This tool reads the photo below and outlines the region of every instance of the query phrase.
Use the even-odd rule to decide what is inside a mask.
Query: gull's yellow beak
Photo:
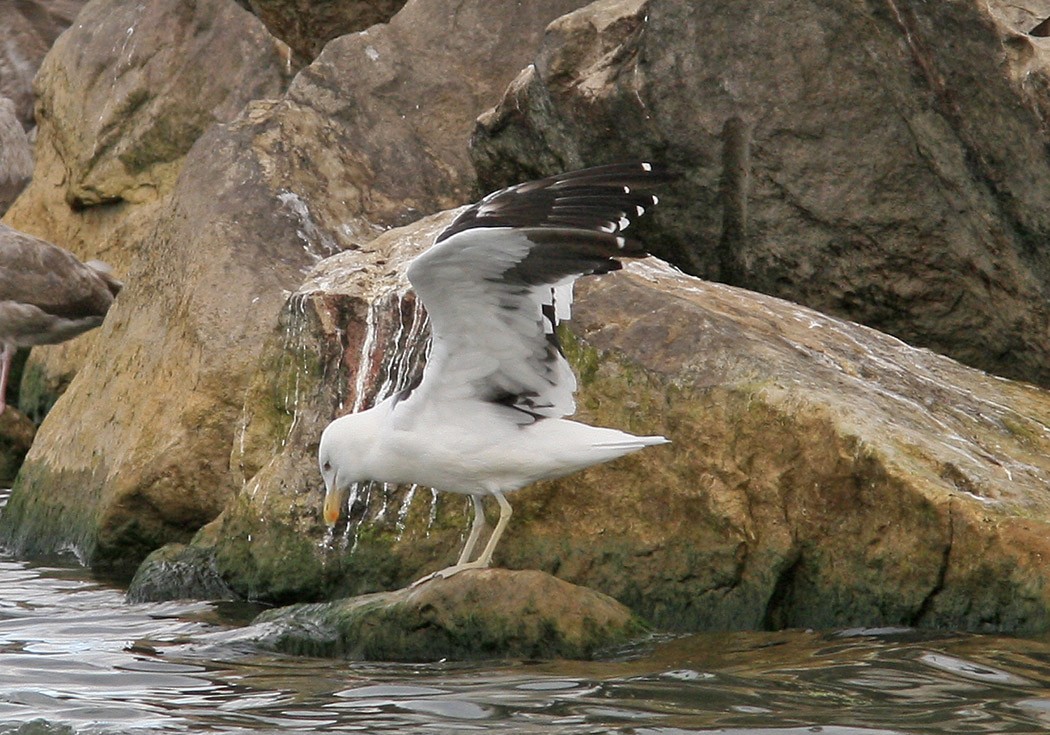
[[[323,509],[323,516],[326,524],[333,526],[339,521],[347,495],[346,490],[341,489],[337,486],[332,486],[326,490]]]

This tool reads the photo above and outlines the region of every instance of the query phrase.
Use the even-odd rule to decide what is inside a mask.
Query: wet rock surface
[[[624,606],[600,593],[573,585],[541,572],[487,569],[462,572],[448,579],[435,579],[412,587],[326,603],[300,605],[264,612],[246,632],[247,637],[266,648],[299,655],[332,656],[360,660],[423,662],[441,660],[524,658],[591,658],[604,649],[623,644],[645,633],[646,627]]]
[[[1050,397],[1037,388],[992,377],[872,330],[777,299],[692,278],[652,259],[580,285],[566,350],[580,377],[579,420],[669,436],[674,444],[513,493],[514,517],[495,559],[498,566],[543,570],[612,596],[658,627],[684,630],[884,624],[1027,631],[1046,628],[1050,597],[1041,560],[1050,552],[1050,502],[1044,481],[1050,471]],[[468,502],[418,488],[362,487],[351,502],[349,521],[332,535],[322,524],[314,444],[333,406],[365,405],[409,382],[419,368],[426,337],[424,322],[402,276],[405,265],[453,215],[448,213],[384,235],[366,247],[322,262],[296,298],[298,318],[285,349],[290,375],[281,385],[298,387],[286,444],[217,520],[199,533],[193,544],[213,555],[215,568],[237,594],[279,602],[336,597],[398,587],[454,560],[470,520]]]
[[[179,599],[230,600],[239,599],[225,583],[214,567],[211,556],[206,552],[173,542],[164,546],[150,554],[139,567],[129,586],[128,601],[134,603]]]

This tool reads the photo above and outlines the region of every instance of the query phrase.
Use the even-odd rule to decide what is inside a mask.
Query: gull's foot
[[[483,564],[477,561],[454,565],[427,575],[413,582],[409,587],[415,587],[435,579],[447,579],[456,574],[465,570],[487,568],[488,564]]]

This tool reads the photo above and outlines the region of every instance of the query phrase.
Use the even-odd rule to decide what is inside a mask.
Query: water
[[[714,634],[651,642],[601,662],[493,662],[485,664],[379,665],[283,656],[260,652],[244,641],[243,625],[251,612],[237,606],[200,603],[126,604],[121,590],[94,578],[81,567],[39,566],[0,556],[0,734],[35,735],[169,733],[475,733],[677,735],[712,732],[772,735],[878,735],[886,733],[1050,733],[1050,639],[935,634],[904,630]]]

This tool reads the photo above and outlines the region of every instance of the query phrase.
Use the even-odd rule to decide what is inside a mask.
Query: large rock
[[[34,179],[5,217],[8,224],[66,248],[84,260],[99,259],[108,263],[122,279],[132,276],[139,249],[149,250],[156,218],[169,214],[173,188],[186,153],[205,129],[218,121],[231,121],[250,99],[279,96],[289,84],[288,48],[271,37],[256,17],[223,0],[160,0],[148,3],[132,3],[121,0],[94,0],[85,6],[77,24],[61,37],[46,58],[36,82],[40,112]],[[27,366],[22,393],[22,409],[41,418],[65,388],[99,337],[92,335],[74,342],[35,350]]]
[[[281,47],[251,14],[219,0],[191,3],[179,0],[139,4],[95,0],[83,12],[97,22],[72,28],[53,49],[39,77],[42,116],[37,143],[37,165],[35,178],[6,216],[5,221],[65,246],[83,259],[103,259],[129,284],[130,304],[110,311],[114,317],[95,333],[73,343],[35,350],[23,377],[20,406],[29,413],[41,414],[83,363],[91,374],[85,392],[39,434],[35,450],[56,459],[53,470],[74,488],[64,498],[51,494],[47,473],[39,463],[21,477],[4,517],[5,535],[29,552],[68,547],[94,549],[98,526],[112,522],[107,535],[146,546],[141,555],[163,540],[185,537],[210,517],[200,506],[211,502],[211,515],[218,511],[222,500],[206,498],[213,488],[192,487],[162,506],[171,522],[135,518],[138,510],[154,501],[124,497],[122,482],[103,488],[109,478],[106,468],[115,467],[125,483],[148,482],[159,493],[179,476],[195,477],[195,457],[175,466],[162,462],[130,472],[124,464],[128,451],[158,439],[154,433],[137,431],[143,417],[161,418],[154,405],[169,401],[154,388],[146,404],[129,405],[123,390],[136,383],[151,360],[169,358],[169,390],[192,388],[172,376],[193,376],[193,351],[162,355],[159,336],[181,309],[180,296],[164,289],[165,279],[179,279],[187,261],[165,243],[171,233],[158,229],[158,218],[166,220],[172,210],[183,212],[172,224],[195,231],[193,206],[173,195],[175,177],[195,136],[219,115],[229,118],[256,94],[278,95],[287,87],[286,60]],[[106,83],[142,104],[117,115],[104,91]],[[81,119],[100,120],[95,133],[115,143],[116,148],[74,130]],[[91,387],[91,380],[107,381],[122,369],[123,387],[115,391]],[[108,512],[99,498],[109,492],[128,503]],[[79,193],[104,191],[105,207]],[[201,56],[227,60],[214,68],[206,67]],[[130,427],[120,441],[110,441],[120,426]],[[162,60],[176,66],[167,76],[159,71]],[[181,99],[178,111],[157,97]],[[206,419],[190,428],[208,436]],[[124,565],[137,562],[122,552],[118,555]],[[133,44],[136,34],[153,48]],[[75,449],[67,454],[55,447],[63,443]],[[30,507],[42,509],[34,524]],[[200,187],[190,185],[190,198]],[[201,257],[214,258],[206,248]]]
[[[438,498],[426,490],[412,491],[381,486],[363,488],[351,507],[354,521],[333,533],[321,524],[319,513],[323,492],[316,459],[320,433],[336,413],[365,406],[411,382],[421,369],[426,340],[425,315],[410,292],[403,267],[411,257],[429,247],[437,233],[450,222],[453,213],[446,212],[384,234],[366,244],[321,261],[287,303],[282,314],[282,333],[271,340],[261,361],[273,367],[256,378],[244,400],[248,419],[233,451],[235,465],[244,468],[245,486],[218,518],[199,532],[183,558],[190,563],[199,563],[201,549],[207,551],[217,572],[235,592],[245,597],[283,603],[348,596],[396,587],[454,561],[470,509],[464,498]],[[165,571],[151,571],[152,557],[136,577],[158,579]],[[162,596],[163,587],[154,583],[154,600]],[[159,558],[167,562],[180,558],[160,552]],[[393,549],[394,539],[414,539]],[[382,522],[376,527],[370,521],[378,515]],[[137,583],[128,594],[139,596]],[[393,357],[392,349],[405,350]]]
[[[122,0],[93,0],[83,8],[74,27],[58,39],[38,73],[38,116],[48,119],[48,138],[63,166],[66,203],[74,208],[154,199],[172,186],[184,155],[203,132],[215,122],[232,120],[249,100],[275,96],[283,91],[282,58],[289,50],[270,36],[251,16],[225,0],[169,0],[135,4]]]
[[[1050,14],[1046,0],[873,3],[786,1],[752,3],[661,0],[602,0],[553,23],[533,65],[523,70],[495,109],[482,118],[475,137],[475,157],[485,189],[555,171],[653,150],[682,176],[657,217],[663,237],[656,245],[659,253],[689,272],[779,296],[861,322],[998,374],[1050,385],[1050,253],[1042,244],[1050,237],[1050,159],[1045,121],[1050,113],[1050,39],[1026,34]]]
[[[8,98],[0,97],[0,217],[4,214],[31,179],[33,168],[32,152],[29,140],[17,117],[14,103]]]
[[[273,34],[288,44],[294,50],[296,61],[299,65],[311,62],[320,52],[326,43],[336,37],[365,29],[375,24],[386,22],[405,4],[405,0],[342,0],[336,3],[329,0],[236,0],[243,6],[249,9],[259,17]]]
[[[296,168],[310,163],[310,158],[290,156],[275,143],[274,166],[288,167],[289,191],[307,205],[319,231],[343,245],[365,243],[386,227],[403,224],[471,199],[476,187],[467,144],[476,116],[486,109],[530,58],[548,22],[584,3],[580,0],[522,4],[505,0],[486,2],[479,0],[452,4],[413,0],[386,24],[330,41],[316,61],[298,75],[283,102],[268,113],[271,120],[320,150],[313,160],[312,178],[294,177]]]
[[[280,99],[254,101],[233,123],[211,127],[182,161],[174,194],[130,235],[137,257],[126,287],[70,388],[43,424],[0,525],[0,534],[24,554],[73,547],[90,564],[128,569],[167,541],[185,541],[238,493],[248,496],[258,484],[246,485],[283,445],[292,421],[286,396],[270,385],[281,372],[280,360],[261,350],[274,333],[286,295],[302,282],[303,272],[317,260],[340,249],[361,246],[385,227],[464,200],[474,181],[465,144],[475,116],[490,103],[530,55],[548,21],[579,3],[564,1],[520,8],[511,0],[476,0],[449,7],[426,1],[407,6],[389,25],[334,40]],[[140,181],[167,171],[163,163],[130,172],[113,159],[73,156],[67,189],[80,204],[119,196],[123,203],[85,209],[84,214],[139,207]],[[230,2],[221,8],[256,29],[259,21]],[[435,34],[452,38],[450,44],[433,44]],[[52,172],[49,186],[59,187],[60,172]],[[163,53],[174,64],[178,54]]]
[[[657,626],[684,630],[890,624],[1025,631],[1050,628],[1050,583],[1044,561],[1050,553],[1050,394],[1031,386],[998,379],[864,327],[770,297],[701,281],[650,259],[603,278],[582,281],[566,350],[580,377],[579,420],[644,433],[664,433],[674,443],[512,494],[515,514],[495,557],[500,566],[542,570],[611,595]],[[274,601],[334,597],[397,587],[454,561],[469,525],[469,504],[461,496],[434,496],[424,488],[363,487],[351,501],[350,521],[331,534],[320,521],[321,485],[314,454],[320,430],[333,414],[366,405],[409,382],[418,371],[426,340],[423,317],[403,277],[406,264],[452,216],[447,212],[322,262],[287,306],[283,349],[270,359],[285,366],[268,394],[283,397],[290,415],[282,452],[273,458],[217,520],[200,532],[191,547],[241,596]]]
[[[238,428],[247,420],[241,409],[249,377],[257,368],[258,353],[284,300],[284,291],[316,257],[302,245],[300,223],[294,212],[274,210],[280,190],[268,179],[259,155],[259,132],[247,118],[206,134],[183,163],[183,174],[170,202],[171,216],[156,221],[149,239],[138,242],[138,259],[125,288],[100,329],[99,339],[67,390],[41,426],[0,524],[0,531],[22,554],[44,553],[63,546],[75,548],[87,563],[129,572],[148,552],[170,540],[184,540],[218,513],[238,488],[230,464]]]
[[[86,0],[19,0],[0,3],[0,89],[0,97],[8,97],[14,101],[18,118],[27,130],[33,126],[35,98],[33,92],[33,80],[45,55],[61,33],[70,26]]]
[[[423,662],[427,661],[508,658],[590,658],[603,649],[622,644],[645,632],[645,626],[625,607],[603,594],[579,587],[540,572],[489,569],[464,572],[447,579],[435,579],[412,587],[327,603],[297,605],[263,613],[240,635],[263,647],[295,655],[333,656],[362,660]]]

